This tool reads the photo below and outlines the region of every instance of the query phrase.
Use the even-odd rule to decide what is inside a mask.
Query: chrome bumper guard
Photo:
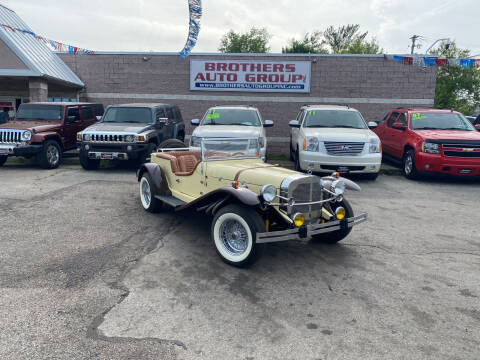
[[[9,143],[11,144],[0,144],[0,155],[11,155],[14,153],[14,149],[18,147],[18,144],[14,143]]]
[[[269,243],[308,238],[315,235],[341,230],[343,227],[350,228],[367,220],[368,216],[367,212],[351,218],[329,222],[322,224],[308,225],[303,227],[281,231],[277,231],[261,233],[257,233],[256,238],[256,244]]]

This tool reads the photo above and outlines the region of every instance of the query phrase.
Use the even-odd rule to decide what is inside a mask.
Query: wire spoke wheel
[[[220,236],[224,249],[233,255],[239,255],[245,252],[247,248],[248,244],[248,235],[247,231],[241,223],[235,220],[226,220],[220,227]]]

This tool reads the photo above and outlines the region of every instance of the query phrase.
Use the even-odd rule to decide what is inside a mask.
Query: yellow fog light
[[[143,136],[139,136],[138,139],[139,142],[145,142],[145,137]]]
[[[80,141],[82,140],[82,137],[80,133],[78,133],[77,136],[77,140]]]
[[[302,227],[305,222],[305,217],[304,215],[300,213],[297,213],[293,216],[293,220],[296,227]]]
[[[337,219],[339,220],[343,220],[345,218],[346,214],[346,210],[342,207],[338,207],[335,212],[336,216]]]

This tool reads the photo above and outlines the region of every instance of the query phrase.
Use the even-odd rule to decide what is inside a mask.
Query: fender
[[[137,171],[137,181],[140,181],[144,173],[148,173],[153,183],[154,190],[156,194],[160,194],[165,195],[169,193],[168,184],[162,171],[159,165],[154,163],[144,163]]]
[[[63,149],[63,143],[58,133],[53,131],[51,132],[45,132],[37,133],[33,132],[31,142],[34,143],[43,143],[44,141],[52,139],[57,141]]]
[[[333,181],[340,180],[344,181],[345,184],[347,189],[355,191],[361,191],[361,187],[359,185],[352,181],[348,179],[341,177],[338,178],[330,176],[322,177],[323,181],[324,180],[326,188],[330,188],[331,185]]]
[[[257,206],[261,203],[258,195],[250,190],[245,188],[240,188],[236,189],[232,187],[224,187],[213,191],[189,203],[174,209],[177,211],[185,210],[185,209],[193,207],[198,209],[199,211],[203,210],[214,213],[227,199],[232,198],[245,205],[250,206]]]

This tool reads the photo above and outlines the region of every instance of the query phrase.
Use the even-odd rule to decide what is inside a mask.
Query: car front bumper
[[[144,152],[148,150],[148,143],[114,144],[107,144],[85,143],[81,143],[77,142],[77,144],[79,151],[87,155],[88,158],[93,159],[116,160],[123,160],[138,159]]]
[[[420,172],[429,172],[440,173],[459,176],[480,176],[480,158],[468,158],[446,157],[440,154],[417,153],[415,157],[416,168]]]
[[[298,228],[279,231],[261,233],[257,233],[256,238],[256,244],[264,243],[268,243],[292,240],[307,239],[314,235],[333,232],[338,230],[347,229],[366,221],[368,217],[368,213],[363,213],[363,214],[343,220],[338,220],[321,224],[308,225]]]
[[[17,156],[21,157],[28,156],[34,156],[42,150],[43,146],[41,145],[35,145],[7,144],[0,144],[0,156]]]
[[[378,173],[380,170],[382,158],[382,153],[374,153],[362,154],[355,156],[336,156],[325,154],[320,152],[300,151],[299,158],[302,170],[310,170],[313,172],[323,172],[330,173],[333,171],[344,173]]]

